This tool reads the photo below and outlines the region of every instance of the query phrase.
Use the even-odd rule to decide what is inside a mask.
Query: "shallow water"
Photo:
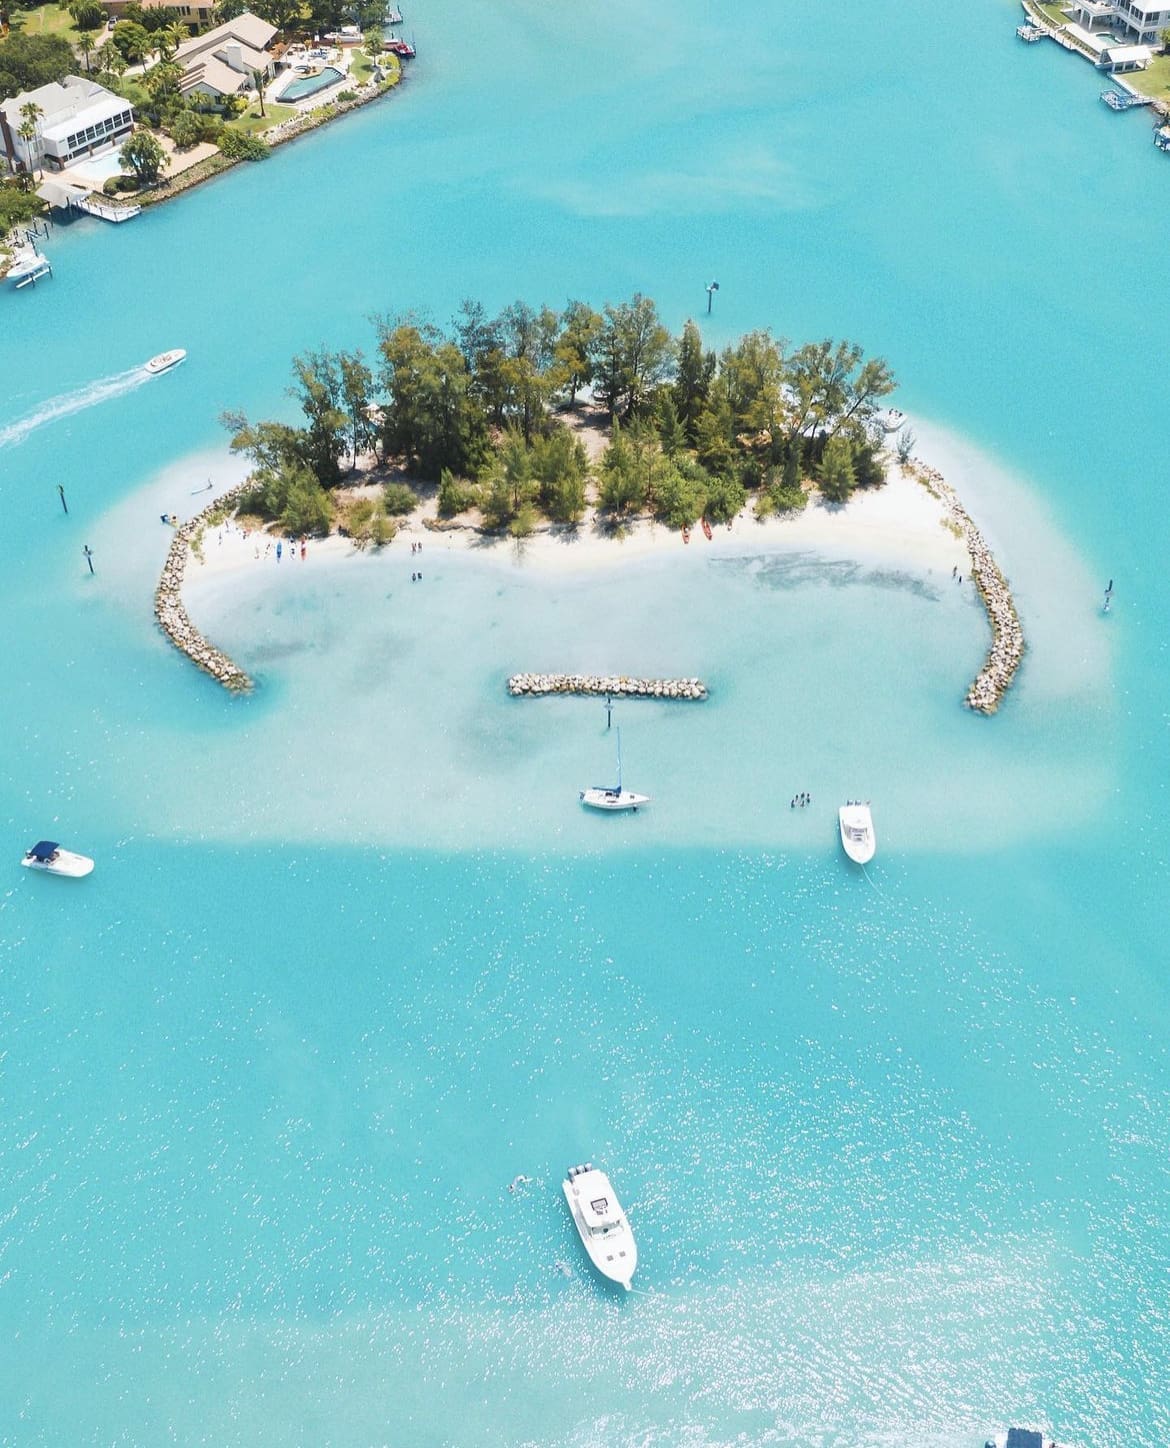
[[[1103,307],[1099,265],[1123,237],[1132,276],[1157,276],[1166,228],[1165,167],[1140,120],[1098,106],[1094,72],[1052,47],[1018,45],[1008,0],[954,12],[913,2],[880,13],[856,0],[817,16],[815,46],[835,57],[829,81],[807,63],[812,39],[758,0],[726,13],[644,0],[593,16],[519,0],[508,7],[458,2],[408,15],[420,53],[402,94],[128,226],[55,228],[52,281],[0,299],[3,666],[6,723],[0,806],[13,874],[0,892],[1,1078],[0,1440],[15,1443],[772,1443],[810,1448],[972,1448],[1009,1421],[1048,1426],[1062,1444],[1158,1446],[1170,1439],[1165,1271],[1168,1177],[1164,892],[1166,579],[1160,538],[1165,298]],[[180,662],[153,629],[150,595],[169,537],[157,516],[197,509],[199,487],[238,475],[216,420],[223,407],[292,414],[283,390],[297,349],[371,343],[370,312],[418,306],[445,320],[460,302],[654,296],[677,327],[718,277],[712,341],[764,324],[795,338],[845,332],[892,359],[923,447],[961,487],[1013,580],[1032,647],[1016,690],[994,721],[958,707],[987,642],[982,615],[948,578],[852,558],[734,544],[558,580],[505,556],[428,554],[423,586],[398,554],[266,568],[198,587],[198,621],[261,682],[255,698],[232,701]],[[635,819],[584,816],[574,791],[613,771],[613,741],[599,703],[507,700],[509,671],[578,667],[706,677],[709,704],[622,706],[626,780],[656,797]],[[639,1237],[641,1293],[619,1301],[586,1273],[558,1194],[561,1172],[586,1155],[611,1168]],[[834,841],[833,806],[854,794],[873,798],[881,852],[867,877],[847,870]],[[19,871],[18,850],[51,832],[99,861],[81,888]],[[171,345],[189,349],[184,368],[122,391],[136,363]],[[1112,573],[1118,602],[1103,620],[1099,592]]]

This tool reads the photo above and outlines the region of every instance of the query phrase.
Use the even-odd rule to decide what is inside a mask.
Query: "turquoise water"
[[[276,99],[283,102],[299,101],[328,87],[343,79],[345,73],[335,67],[326,66],[316,75],[295,79],[285,86]]]
[[[779,1444],[807,1448],[973,1448],[1006,1422],[1032,1422],[1083,1448],[1170,1442],[1166,1224],[1170,1211],[1165,913],[1166,572],[1162,552],[1166,299],[1155,285],[1103,308],[1100,263],[1123,240],[1130,275],[1155,278],[1164,264],[1168,171],[1141,118],[1100,107],[1095,72],[1053,47],[1018,44],[1015,6],[842,5],[818,17],[818,44],[836,57],[828,80],[764,0],[718,15],[694,2],[611,6],[600,25],[563,6],[453,2],[411,15],[420,54],[400,95],[128,226],[56,228],[51,282],[1,299],[4,733],[0,811],[12,871],[0,891],[0,1441],[16,1444]],[[716,276],[713,343],[760,324],[797,339],[845,332],[892,359],[925,449],[958,479],[1016,585],[1032,649],[1007,708],[986,722],[957,707],[986,643],[981,615],[945,578],[872,558],[767,552],[738,537],[608,574],[575,568],[559,580],[505,549],[461,558],[430,549],[421,590],[399,554],[257,569],[192,593],[198,620],[261,680],[255,699],[233,702],[183,666],[153,630],[150,593],[168,541],[158,513],[192,511],[208,478],[230,481],[219,411],[282,412],[294,351],[371,342],[370,313],[419,306],[444,321],[467,295],[491,305],[653,293],[673,327],[702,310]],[[612,768],[612,737],[596,704],[509,704],[501,680],[512,669],[582,666],[708,677],[709,705],[622,711],[626,779],[657,798],[636,820],[586,818],[574,791]],[[639,1294],[618,1301],[585,1272],[558,1193],[563,1168],[587,1155],[611,1168],[640,1238]],[[881,849],[869,880],[843,867],[831,807],[857,793],[874,799]],[[97,856],[98,871],[78,889],[19,870],[18,852],[45,832]],[[137,364],[172,345],[189,349],[183,369],[147,380]],[[314,231],[288,232],[307,195],[331,199]]]

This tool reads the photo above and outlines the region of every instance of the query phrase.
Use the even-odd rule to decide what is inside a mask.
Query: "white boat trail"
[[[108,377],[97,380],[47,400],[23,418],[0,428],[0,448],[19,445],[34,431],[40,427],[130,392],[152,379],[139,365]]]

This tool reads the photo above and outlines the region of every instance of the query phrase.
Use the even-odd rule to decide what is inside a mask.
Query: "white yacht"
[[[73,878],[81,878],[90,874],[94,868],[94,860],[62,848],[58,843],[50,841],[40,841],[26,852],[21,862],[24,867]]]
[[[629,1291],[637,1263],[637,1251],[633,1235],[608,1176],[587,1162],[570,1168],[563,1184],[563,1190],[575,1225],[590,1259],[602,1275]]]
[[[839,808],[839,825],[841,841],[845,852],[852,861],[863,865],[872,860],[876,851],[876,841],[871,813],[869,805],[854,800]]]
[[[154,375],[167,371],[185,360],[187,353],[182,349],[173,349],[150,358],[144,365],[147,372]]]
[[[582,804],[590,808],[609,811],[623,811],[636,810],[641,806],[651,802],[651,797],[624,789],[622,782],[621,734],[620,727],[617,731],[617,777],[616,784],[612,786],[594,786],[580,791],[579,797]]]

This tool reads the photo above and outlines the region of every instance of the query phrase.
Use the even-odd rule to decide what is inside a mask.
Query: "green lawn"
[[[357,52],[351,58],[351,63],[349,73],[350,78],[355,85],[364,84],[369,78],[372,72],[374,64],[370,57],[362,52]]]
[[[251,134],[258,134],[296,114],[296,108],[275,103],[266,100],[264,106],[265,114],[262,118],[254,101],[241,117],[227,123],[231,128]]]
[[[32,10],[12,12],[12,19],[18,23],[18,28],[27,34],[59,36],[76,45],[79,39],[79,34],[66,8],[56,4],[46,4]],[[102,43],[103,34],[100,30],[92,33],[94,49]]]
[[[1170,55],[1159,54],[1155,56],[1147,70],[1127,74],[1124,79],[1136,90],[1155,99],[1170,100]]]

